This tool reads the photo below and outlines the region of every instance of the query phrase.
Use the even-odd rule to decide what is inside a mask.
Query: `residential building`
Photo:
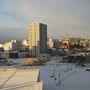
[[[60,41],[57,39],[53,39],[53,44],[54,42],[53,48],[54,48],[58,49],[60,45]]]
[[[47,42],[48,49],[49,48],[53,48],[54,44],[54,42],[52,38],[49,38]]]
[[[5,42],[5,44],[3,44],[3,47],[4,51],[13,51],[17,49],[17,41],[16,40],[12,40],[9,42]]]
[[[26,51],[24,52],[29,51],[29,49],[28,40],[23,40],[22,43],[21,47],[22,45],[22,51]]]
[[[28,47],[28,40],[23,40],[22,43],[22,45]]]
[[[62,40],[60,45],[60,49],[61,48],[65,50],[69,49],[69,44],[68,40]]]
[[[4,45],[0,44],[0,48],[4,47],[2,46]]]
[[[45,24],[40,23],[36,22],[34,22],[30,24],[28,28],[29,30],[29,47],[30,55],[32,56],[36,56],[42,53],[46,53],[47,49],[47,25]]]

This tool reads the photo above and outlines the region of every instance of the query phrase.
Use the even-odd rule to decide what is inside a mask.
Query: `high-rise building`
[[[30,24],[29,27],[29,47],[30,55],[32,56],[36,56],[43,53],[46,53],[47,47],[47,25],[45,24],[40,23],[36,22],[34,22]]]

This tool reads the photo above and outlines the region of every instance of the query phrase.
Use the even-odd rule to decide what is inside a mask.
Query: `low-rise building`
[[[29,46],[28,43],[29,43],[28,40],[23,40],[22,43],[22,45],[27,46],[25,47]]]
[[[4,47],[2,46],[4,45],[0,44],[0,48]]]
[[[5,42],[5,44],[3,44],[3,47],[4,51],[15,51],[17,48],[17,44],[16,40],[12,40],[9,42]]]
[[[28,40],[23,40],[21,45],[22,49],[22,51],[28,51],[29,53],[29,47]]]
[[[69,44],[68,40],[63,40],[62,42],[61,40],[60,47],[61,48],[65,50],[69,49]]]
[[[47,47],[49,48],[53,48],[54,44],[53,39],[49,38],[47,42]]]

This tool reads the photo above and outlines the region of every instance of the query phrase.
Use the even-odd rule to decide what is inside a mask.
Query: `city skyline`
[[[18,39],[28,39],[28,24],[34,21],[38,21],[42,23],[46,23],[48,27],[47,33],[48,31],[48,37],[52,37],[60,39],[63,38],[65,33],[68,32],[68,34],[71,38],[72,36],[77,37],[90,38],[89,34],[90,32],[90,24],[89,26],[90,20],[90,1],[88,0],[43,0],[45,1],[40,0],[36,1],[32,0],[0,0],[0,40]]]

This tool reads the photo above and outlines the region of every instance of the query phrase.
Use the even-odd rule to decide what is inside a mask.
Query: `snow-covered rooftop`
[[[0,90],[36,90],[35,88],[37,87],[37,90],[43,90],[42,89],[42,82],[39,82],[39,69],[22,69],[8,68],[1,68],[0,71]],[[41,89],[38,89],[38,87],[41,88]]]

